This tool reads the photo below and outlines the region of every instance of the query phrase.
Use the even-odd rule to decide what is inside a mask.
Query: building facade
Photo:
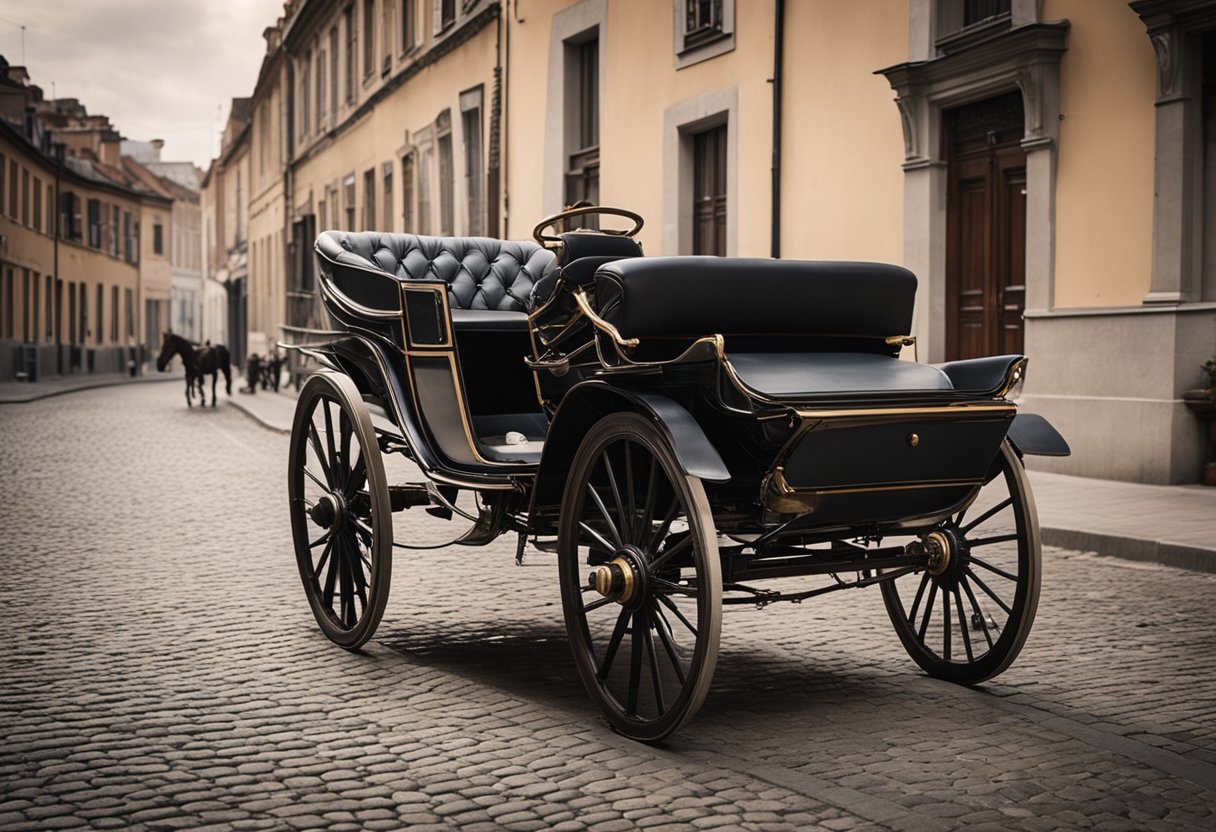
[[[1182,406],[1181,391],[1199,385],[1201,364],[1216,347],[1216,0],[1147,0],[1101,4],[1077,0],[869,0],[865,3],[714,0],[329,1],[288,2],[263,66],[280,67],[264,105],[280,131],[260,153],[282,152],[283,237],[259,233],[270,255],[286,265],[284,316],[289,327],[316,324],[310,243],[324,227],[525,238],[538,219],[580,199],[630,208],[648,220],[639,237],[647,253],[874,260],[906,264],[921,280],[914,323],[918,360],[932,362],[1025,350],[1032,362],[1022,404],[1055,422],[1073,445],[1073,457],[1034,464],[1062,472],[1161,483],[1197,480],[1202,427]]]

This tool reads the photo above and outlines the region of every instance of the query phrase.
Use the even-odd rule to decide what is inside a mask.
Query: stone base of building
[[[134,361],[137,372],[141,371],[141,365],[149,359],[148,352],[140,347],[99,346],[93,347],[72,345],[38,344],[15,342],[0,342],[0,381],[36,381],[64,375],[125,373],[130,371],[130,362]]]
[[[1194,483],[1200,481],[1203,447],[1202,424],[1187,410],[1181,399],[1183,391],[1201,386],[1203,362],[1216,354],[1216,303],[1092,310],[1026,311],[1026,353],[1030,358],[1022,409],[1045,416],[1064,436],[1073,450],[1069,458],[1030,457],[1031,468],[1082,476],[1159,484]]]

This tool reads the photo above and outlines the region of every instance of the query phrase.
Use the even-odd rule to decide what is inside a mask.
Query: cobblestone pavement
[[[695,722],[661,748],[638,745],[611,734],[582,691],[565,642],[553,556],[534,552],[516,569],[510,540],[484,550],[449,549],[397,561],[392,598],[379,633],[362,653],[348,654],[320,636],[298,584],[285,508],[287,437],[265,431],[231,407],[186,410],[166,385],[137,385],[0,408],[3,642],[0,684],[0,828],[437,829],[823,828],[828,829],[1209,829],[1216,825],[1216,628],[1211,613],[1216,577],[1048,548],[1038,621],[1020,660],[995,683],[974,691],[930,680],[903,654],[875,591],[839,593],[797,606],[728,609],[714,689]],[[414,510],[397,531],[436,541],[452,529]]]

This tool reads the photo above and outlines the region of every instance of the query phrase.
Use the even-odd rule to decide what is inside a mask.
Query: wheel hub
[[[965,542],[950,528],[931,532],[922,538],[922,544],[928,556],[926,571],[934,577],[948,582],[957,578],[965,567],[967,550]]]
[[[625,548],[614,552],[610,563],[594,568],[588,576],[588,585],[594,587],[602,596],[622,605],[629,603],[645,596],[646,572],[641,555],[632,548]]]
[[[329,493],[320,498],[316,504],[308,510],[309,515],[315,524],[325,529],[334,529],[342,522],[345,510],[345,501],[338,493]]]

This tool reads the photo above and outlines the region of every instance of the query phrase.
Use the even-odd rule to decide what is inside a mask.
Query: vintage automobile
[[[290,344],[324,365],[305,383],[298,400],[289,452],[290,516],[300,576],[315,618],[328,639],[352,650],[374,635],[388,597],[394,550],[436,549],[410,532],[409,510],[462,520],[450,543],[480,546],[513,532],[520,561],[527,543],[556,554],[566,629],[581,680],[613,729],[640,741],[659,741],[687,722],[706,698],[717,661],[723,605],[800,602],[827,592],[877,585],[897,635],[911,658],[932,677],[977,684],[1005,670],[1021,650],[1035,617],[1040,585],[1040,535],[1023,454],[1067,455],[1065,440],[1042,418],[1019,412],[1013,399],[1026,374],[1027,358],[1007,355],[929,366],[899,357],[908,345],[917,278],[901,267],[877,264],[683,256],[644,257],[635,237],[644,221],[629,210],[592,206],[565,211],[538,224],[532,242],[327,230],[316,240],[319,291],[333,326]],[[558,230],[590,213],[629,221],[626,231]],[[418,482],[388,482],[384,456],[400,455],[416,465]]]

